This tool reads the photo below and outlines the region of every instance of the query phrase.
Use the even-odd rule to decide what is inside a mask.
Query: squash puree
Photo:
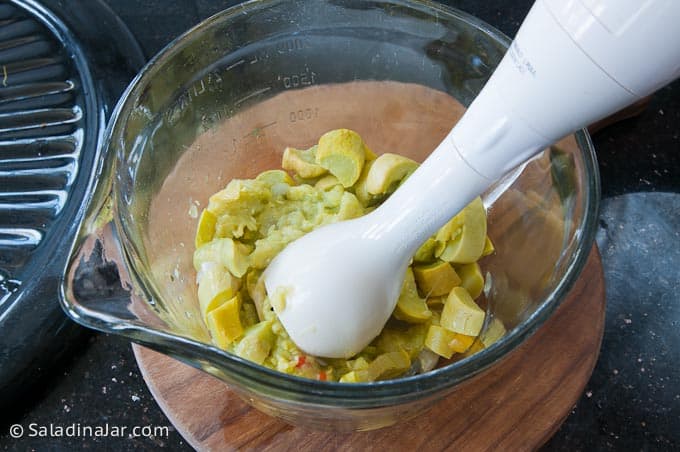
[[[397,154],[387,153],[376,157],[355,131],[339,129],[324,134],[317,145],[305,150],[285,148],[281,169],[265,171],[253,179],[234,179],[222,190],[211,196],[207,207],[200,216],[196,234],[194,258],[201,312],[215,345],[243,358],[282,372],[308,378],[351,383],[372,381],[428,371],[436,365],[438,356],[448,359],[471,348],[480,349],[499,339],[506,332],[498,319],[489,320],[473,299],[480,296],[483,281],[476,260],[494,248],[486,234],[486,214],[480,198],[475,200],[425,243],[409,267],[395,311],[380,335],[352,359],[322,359],[304,354],[293,343],[277,318],[272,306],[285,302],[285,288],[267,295],[261,277],[263,270],[287,244],[320,226],[365,215],[381,203],[417,168],[418,163]],[[484,335],[483,324],[492,324],[493,333]]]

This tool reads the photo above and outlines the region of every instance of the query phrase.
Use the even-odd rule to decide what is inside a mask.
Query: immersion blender
[[[379,334],[395,307],[409,260],[422,243],[497,179],[559,139],[636,101],[680,76],[680,0],[537,0],[499,66],[461,119],[438,147],[390,198],[377,209],[364,217],[319,228],[288,245],[272,262],[264,273],[265,285],[270,296],[275,293],[284,302],[274,304],[278,316],[293,341],[306,353],[324,357],[350,357],[357,353]]]

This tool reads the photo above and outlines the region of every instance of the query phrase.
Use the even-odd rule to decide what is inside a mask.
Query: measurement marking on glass
[[[293,122],[309,120],[313,119],[318,117],[319,113],[319,107],[309,107],[289,112],[289,117],[288,115],[289,122]]]
[[[264,134],[264,129],[273,126],[277,124],[277,120],[272,122],[255,128],[250,132],[243,137],[244,138],[250,137],[259,138],[263,136]]]
[[[252,65],[264,60],[268,60],[273,54],[283,55],[288,54],[308,48],[311,48],[311,43],[305,38],[295,38],[276,43],[276,44],[259,50],[250,56],[247,57],[248,63]]]
[[[226,67],[225,71],[228,71],[246,62],[244,61],[246,60],[242,59]]]
[[[185,91],[179,95],[177,99],[168,109],[164,115],[168,124],[172,125],[177,122],[184,111],[193,103],[194,99],[208,92],[214,92],[219,89],[223,81],[222,77],[216,71],[212,71],[196,82]]]
[[[245,101],[251,98],[259,95],[272,89],[270,88],[272,87],[266,87],[259,90],[253,92],[240,99],[235,102],[235,105],[239,105]]]
[[[307,38],[295,38],[280,42],[276,44],[276,52],[280,54],[290,53],[308,48],[311,48],[311,44]]]
[[[316,80],[316,73],[306,68],[305,71],[300,73],[288,75],[278,75],[277,79],[282,82],[285,89],[296,88],[302,86],[307,86],[315,84]]]

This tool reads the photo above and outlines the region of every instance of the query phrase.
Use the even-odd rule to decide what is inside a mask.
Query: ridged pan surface
[[[68,55],[61,39],[27,11],[13,4],[1,4],[0,9],[0,311],[29,280],[39,277],[42,269],[49,264],[51,253],[45,252],[52,238],[57,238],[64,218],[65,207],[74,201],[71,196],[78,175],[85,134],[86,116],[91,114],[92,105],[88,105],[83,95],[84,88],[92,83],[89,74],[83,72]]]
[[[96,177],[105,122],[119,95],[145,61],[139,47],[119,18],[102,1],[66,2],[59,0],[13,0],[0,3],[0,405],[17,399],[30,382],[44,376],[46,369],[65,352],[68,343],[78,336],[78,329],[65,316],[58,303],[59,284],[84,206]]]

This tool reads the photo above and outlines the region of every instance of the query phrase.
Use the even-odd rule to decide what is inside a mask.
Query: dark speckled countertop
[[[606,328],[599,361],[583,395],[561,428],[545,446],[545,450],[680,450],[680,83],[676,82],[655,94],[646,110],[641,115],[606,128],[593,137],[600,164],[603,199],[597,240],[603,257],[607,291],[607,313]],[[5,450],[186,450],[190,448],[161,412],[144,384],[127,341],[117,337],[83,331],[82,340],[57,367],[46,371],[41,385],[30,393],[17,408],[3,408],[0,436],[0,449]],[[106,0],[125,22],[139,41],[147,57],[153,55],[174,37],[206,17],[238,2],[223,0]],[[9,426],[14,423],[45,425],[52,423],[67,425],[157,426],[169,428],[153,437],[123,438],[25,438],[17,440],[8,437]],[[474,14],[512,37],[532,2],[528,0],[450,0],[442,2]]]

